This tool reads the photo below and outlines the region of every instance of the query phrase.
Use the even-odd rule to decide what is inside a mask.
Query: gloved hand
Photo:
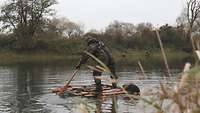
[[[80,69],[81,65],[82,64],[78,64],[77,66],[76,64],[76,69]]]
[[[112,88],[117,88],[117,79],[112,79]]]

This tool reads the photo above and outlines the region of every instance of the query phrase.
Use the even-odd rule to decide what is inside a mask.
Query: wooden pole
[[[73,73],[68,81],[67,83],[66,81],[66,85],[65,83],[64,88],[67,88],[68,86],[71,82],[75,76],[78,71],[78,69],[76,69]]]
[[[197,50],[195,51],[196,53],[199,61],[200,59],[200,50]]]
[[[52,92],[53,93],[60,94],[58,95],[64,94],[65,91],[68,87],[71,82],[75,76],[79,69],[76,69],[73,73],[68,81],[67,80],[64,86],[60,88],[52,89],[51,93]]]

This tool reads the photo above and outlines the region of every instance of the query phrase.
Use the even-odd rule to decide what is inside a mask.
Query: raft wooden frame
[[[126,94],[126,93],[123,89],[118,87],[119,88],[112,89],[112,87],[113,86],[109,85],[102,84],[102,90],[101,92],[97,92],[96,89],[96,85],[94,84],[92,85],[69,85],[65,92],[65,94],[68,94],[76,96],[90,97],[94,97],[98,95],[98,96],[101,95],[99,96],[104,96],[108,97],[106,96],[117,95]]]

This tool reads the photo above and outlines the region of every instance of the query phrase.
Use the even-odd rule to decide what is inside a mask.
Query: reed
[[[185,68],[183,73],[182,71],[180,82],[174,87],[169,84],[166,84],[160,83],[160,88],[158,91],[158,92],[153,93],[150,101],[151,102],[145,101],[149,104],[153,104],[153,102],[157,103],[161,103],[159,105],[159,107],[155,106],[153,107],[160,113],[161,110],[162,112],[163,113],[199,113],[200,111],[200,83],[200,67],[198,67],[191,69],[188,68],[189,65],[187,63]],[[153,97],[154,99],[153,101],[152,99]]]
[[[150,101],[150,100],[144,98],[139,96],[133,95],[128,94],[128,93],[123,87],[119,86],[117,86],[124,90],[126,96],[131,100],[129,101],[135,101],[135,99],[139,100],[138,99],[143,101],[148,104],[153,106],[154,107],[158,110],[158,113],[163,113],[163,112],[160,105],[158,103]],[[93,59],[101,65],[101,68],[105,68],[103,69],[105,73],[106,72],[107,72],[113,76],[112,73],[108,67],[101,61],[93,55],[85,51],[84,52],[84,53],[91,57]],[[113,102],[114,106],[114,110],[112,111],[116,111],[112,113],[117,113],[117,109],[116,96],[114,95],[112,95],[112,99],[114,99]],[[107,80],[112,83],[114,82],[118,82],[117,81],[109,80],[110,79],[105,79],[101,77],[98,79],[102,79]],[[96,67],[91,68],[91,67],[90,65],[90,69],[94,69]]]
[[[140,61],[138,61],[138,64],[142,73],[145,78],[147,78],[147,76],[142,65]]]
[[[161,40],[159,32],[156,30],[156,33],[159,43],[163,57],[164,61],[167,71],[168,76],[171,77],[171,73],[168,63],[165,51],[164,50],[163,44]]]
[[[179,84],[174,87],[170,85],[172,84],[162,84],[164,83],[160,82],[160,88],[156,91],[151,93],[148,98],[144,98],[143,96],[137,96],[128,94],[128,92],[127,92],[121,87],[124,91],[126,96],[130,98],[130,101],[135,101],[133,100],[138,99],[149,105],[154,107],[156,113],[199,113],[200,111],[200,83],[200,67],[196,67],[192,69],[188,68],[191,66],[188,64],[186,64],[186,65],[183,72],[181,74],[181,78]],[[112,74],[107,66],[97,58],[91,54],[87,52],[84,53],[88,55],[97,62],[99,63],[104,72],[109,72],[107,73]],[[115,113],[117,112],[117,105],[115,105],[116,107],[114,108],[116,112]],[[114,104],[117,104],[116,101],[112,101],[116,103]],[[111,83],[113,82],[111,81],[110,81]]]

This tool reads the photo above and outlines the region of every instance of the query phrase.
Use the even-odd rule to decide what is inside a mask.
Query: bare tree
[[[153,29],[153,25],[151,23],[147,22],[148,23],[139,23],[136,27],[137,32],[140,32],[146,30],[152,30]]]
[[[200,12],[200,1],[198,0],[190,0],[188,1],[187,2],[187,18],[190,29],[192,29],[195,23],[195,22],[199,16]]]
[[[54,31],[52,30],[56,31],[56,33],[62,37],[72,38],[79,37],[84,33],[83,26],[83,25],[78,24],[69,20],[70,19],[62,18],[52,18],[54,19],[50,20],[48,29],[52,32]]]
[[[18,48],[22,48],[24,49],[28,48],[29,45],[30,47],[30,43],[35,33],[39,30],[40,30],[46,19],[49,15],[51,15],[52,10],[50,7],[55,4],[56,4],[56,0],[7,0],[6,4],[5,5],[1,7],[0,12],[1,12],[0,16],[0,20],[3,24],[3,29],[9,29],[13,34],[14,32],[15,36],[19,43],[18,45],[21,46]]]
[[[189,27],[187,33],[187,39],[188,37],[191,41],[193,49],[194,51],[196,48],[194,42],[194,41],[191,35],[193,31],[193,29],[200,15],[200,1],[198,0],[191,0],[187,1],[187,8],[186,6],[187,10],[186,15],[187,16],[187,20]]]
[[[127,38],[133,36],[133,35],[136,31],[136,29],[134,25],[130,23],[115,21],[109,25],[106,29],[105,33],[109,35],[111,35],[115,37],[122,38]]]

